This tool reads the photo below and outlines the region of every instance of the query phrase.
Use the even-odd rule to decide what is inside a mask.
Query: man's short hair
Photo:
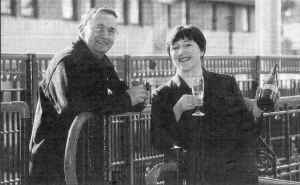
[[[113,9],[105,8],[93,8],[90,10],[85,14],[81,17],[81,19],[80,23],[78,27],[80,36],[82,36],[82,33],[85,27],[91,19],[93,19],[98,13],[102,13],[114,16],[116,18],[118,18],[117,14]]]

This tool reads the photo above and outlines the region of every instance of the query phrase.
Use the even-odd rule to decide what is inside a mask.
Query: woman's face
[[[172,60],[174,64],[177,69],[178,70],[182,72],[188,72],[193,70],[193,69],[198,67],[198,65],[201,65],[201,56],[203,56],[204,52],[202,52],[196,42],[192,40],[186,39],[180,39],[170,46],[170,55]]]

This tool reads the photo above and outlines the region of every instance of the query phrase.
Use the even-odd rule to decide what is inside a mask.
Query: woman
[[[175,158],[170,149],[175,145],[183,147],[186,151],[184,162],[185,169],[180,170],[186,172],[186,177],[188,184],[223,185],[253,185],[258,184],[258,173],[256,167],[256,141],[258,137],[258,133],[253,114],[248,109],[234,78],[230,76],[215,73],[207,71],[203,68],[202,62],[206,47],[206,40],[202,32],[196,26],[178,26],[171,33],[167,41],[167,51],[176,68],[176,75],[167,83],[158,88],[154,94],[152,104],[152,125],[151,132],[152,142],[155,148],[165,153],[168,159]],[[204,96],[202,105],[198,97],[192,95],[192,79],[195,77],[202,79],[204,83]],[[205,114],[201,117],[196,117],[192,116],[196,106],[200,106],[201,111]]]

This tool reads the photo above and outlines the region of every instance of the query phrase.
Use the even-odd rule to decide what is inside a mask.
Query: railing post
[[[124,55],[124,80],[126,84],[130,87],[130,55]]]
[[[36,107],[37,98],[36,94],[38,82],[38,69],[36,59],[36,55],[34,54],[27,54],[26,67],[26,90],[25,101],[28,105],[30,110],[30,116],[32,119],[34,115],[35,105]]]
[[[291,150],[290,141],[290,118],[288,112],[285,116],[286,118],[284,120],[284,142],[285,150],[286,164],[290,164],[291,160],[291,152],[290,148]],[[285,104],[284,107],[285,110],[288,110],[287,104]],[[288,174],[289,172],[290,174],[290,169],[288,166]],[[289,180],[291,179],[291,175],[289,174]]]
[[[112,180],[111,173],[111,154],[110,156],[111,149],[110,145],[111,141],[110,140],[111,136],[111,132],[109,124],[109,121],[110,117],[109,116],[105,116],[104,118],[103,127],[103,141],[104,151],[103,149],[104,155],[103,154],[104,161],[103,159],[104,163],[104,182],[108,183],[109,182]]]
[[[252,87],[252,93],[251,98],[254,98],[256,94],[256,90],[260,85],[260,81],[261,65],[261,58],[260,56],[256,56],[255,63],[254,68],[255,66],[254,73],[254,81]]]
[[[272,147],[271,142],[271,117],[268,117],[266,123],[266,133],[267,131],[266,136],[266,141],[267,145]]]
[[[290,95],[293,96],[295,96],[297,92],[296,91],[296,81],[297,80],[293,79],[291,81],[291,91]]]
[[[131,115],[129,120],[129,149],[129,160],[128,158],[129,164],[129,181],[129,185],[134,185],[134,124],[137,122],[136,117]],[[140,117],[137,119],[141,119]],[[141,116],[141,115],[142,114],[138,115]]]

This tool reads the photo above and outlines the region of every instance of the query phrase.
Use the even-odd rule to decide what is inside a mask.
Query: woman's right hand
[[[192,95],[185,94],[181,96],[181,97],[176,103],[173,108],[173,110],[175,115],[176,121],[180,121],[179,120],[183,112],[194,109],[196,106],[200,106],[201,104],[201,100],[199,98]]]

